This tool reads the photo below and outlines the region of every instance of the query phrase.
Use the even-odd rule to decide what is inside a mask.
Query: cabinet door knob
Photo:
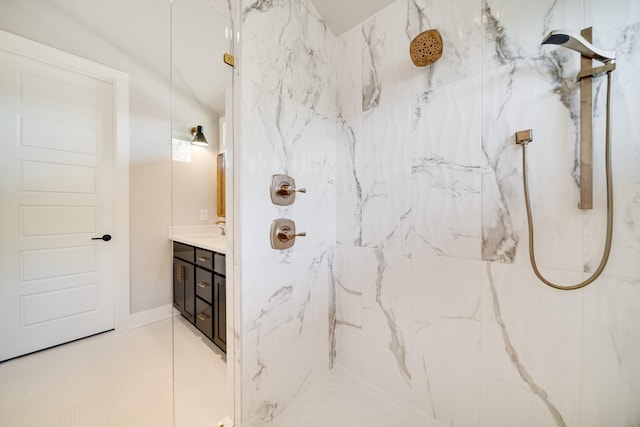
[[[204,313],[198,313],[197,316],[200,320],[205,321],[209,319],[211,317]]]
[[[210,260],[210,258],[202,257],[196,257],[197,261],[204,262],[206,262]]]
[[[204,289],[210,286],[210,284],[203,282],[198,282],[197,285],[199,287],[203,289]]]

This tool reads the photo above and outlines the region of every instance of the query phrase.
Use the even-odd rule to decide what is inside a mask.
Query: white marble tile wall
[[[421,0],[400,0],[338,38],[336,165],[336,362],[445,425],[472,426],[519,425],[525,426],[636,425],[640,411],[634,403],[640,389],[640,373],[630,361],[640,357],[636,294],[640,278],[640,194],[638,109],[640,9],[634,0],[546,0],[538,2],[495,0],[457,0],[455,4]],[[529,265],[527,225],[522,186],[521,149],[513,143],[515,131],[532,128],[535,140],[529,147],[529,180],[536,235],[536,255],[545,275],[564,284],[582,281],[598,264],[604,241],[604,79],[596,82],[594,142],[594,211],[578,211],[578,92],[575,78],[580,64],[576,53],[553,46],[540,46],[541,39],[553,28],[579,29],[593,24],[595,44],[618,52],[618,68],[614,74],[613,152],[615,199],[614,245],[605,276],[583,290],[563,293],[544,286],[534,276]],[[439,28],[445,43],[443,58],[428,68],[413,68],[408,55],[409,40],[427,28]]]
[[[637,292],[640,287],[640,196],[638,108],[640,11],[636,0],[544,0],[539,2],[496,0],[399,0],[334,40],[309,0],[272,2],[242,1],[242,155],[243,265],[243,419],[253,425],[266,424],[330,367],[342,366],[446,426],[522,426],[636,425],[640,417],[636,402],[640,393],[640,372],[631,361],[640,359]],[[603,242],[603,150],[604,84],[596,82],[595,210],[579,212],[577,179],[578,95],[575,78],[580,62],[572,51],[539,44],[549,30],[559,28],[579,29],[593,24],[596,44],[619,51],[618,68],[614,75],[613,149],[615,200],[614,246],[605,277],[584,290],[563,293],[543,286],[530,271],[520,152],[513,140],[515,131],[534,128],[534,141],[529,147],[529,174],[538,260],[546,275],[565,284],[583,279],[597,264]],[[445,43],[443,58],[428,68],[414,68],[408,54],[409,43],[417,34],[429,28],[439,28]],[[308,234],[292,251],[273,253],[265,236],[271,219],[280,216],[293,217]],[[267,192],[269,176],[276,172],[289,172],[309,191],[291,208],[272,207]]]
[[[308,108],[329,116],[335,115],[335,83],[332,54],[335,39],[318,13],[310,0],[285,0],[276,2],[259,0],[241,0],[242,8],[242,55],[243,79],[248,79],[274,91],[280,95]]]
[[[238,60],[242,126],[236,147],[241,168],[239,180],[241,241],[242,319],[242,410],[240,425],[256,426],[269,424],[287,405],[335,364],[336,337],[334,332],[336,299],[334,279],[335,221],[334,168],[336,153],[336,97],[334,61],[335,40],[309,0],[289,0],[274,2],[242,0],[240,4],[242,46]],[[294,247],[283,252],[271,249],[269,234],[271,221],[280,217],[290,218],[296,222],[298,232],[306,232],[308,236],[297,238]],[[297,194],[295,203],[288,207],[276,207],[270,200],[269,187],[272,174],[288,174],[294,178],[298,187],[307,188],[306,194]]]
[[[330,253],[325,248],[287,253],[273,253],[256,262],[246,262],[243,267],[243,290],[251,289],[251,296],[244,292],[243,299],[242,371],[244,376],[243,387],[243,425],[256,426],[269,423],[281,412],[292,399],[328,372],[329,360],[329,319],[327,313],[329,303],[328,282]]]
[[[585,427],[608,425],[617,426],[636,426],[640,420],[637,402],[640,402],[640,367],[637,362],[640,351],[640,323],[637,318],[638,301],[640,297],[640,280],[615,277],[606,277],[596,286],[587,288],[584,293],[582,382],[581,393],[582,408],[581,415],[581,425]]]
[[[483,268],[482,286],[481,357],[481,416],[480,425],[557,426],[580,426],[581,342],[583,292],[563,292],[541,285],[526,266],[498,263],[484,263]],[[557,278],[569,281],[581,280],[584,274],[555,271]]]
[[[447,426],[477,426],[480,409],[480,357],[481,287],[478,279],[482,273],[482,263],[478,261],[464,260],[449,257],[426,255],[419,257],[420,263],[414,263],[412,271],[412,302],[410,306],[412,315],[412,352],[410,356],[412,377],[411,400],[412,405],[434,419]]]
[[[412,172],[411,176],[413,224],[411,236],[411,249],[414,253],[433,254],[461,258],[480,259],[481,225],[481,181],[482,177],[480,140],[481,120],[481,76],[475,75],[424,93],[415,98],[412,123]]]

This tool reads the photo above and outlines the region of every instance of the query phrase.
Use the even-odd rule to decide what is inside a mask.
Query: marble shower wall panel
[[[338,114],[343,117],[348,117],[362,112],[362,99],[363,57],[365,47],[362,26],[356,26],[339,37],[336,42],[337,73],[337,106]]]
[[[634,426],[640,423],[640,387],[640,367],[637,362],[640,358],[640,324],[637,320],[638,304],[640,300],[640,280],[605,277],[596,285],[586,288],[584,294],[584,307],[582,387],[581,395],[582,403],[582,413],[580,425],[585,427],[608,426]]]
[[[407,19],[407,1],[396,1],[372,18],[366,21],[360,26],[364,43],[362,47],[362,111],[367,111],[405,99],[411,94],[411,74],[413,65],[408,55],[410,39],[405,30]]]
[[[509,425],[528,426],[598,425],[613,420],[622,426],[637,423],[638,371],[628,360],[638,359],[638,333],[633,316],[640,269],[640,202],[638,104],[634,97],[639,92],[638,1],[556,0],[526,1],[492,0],[399,0],[334,41],[308,0],[244,1],[243,184],[244,236],[243,253],[249,274],[244,291],[245,415],[251,426],[266,422],[333,364],[344,367],[446,425],[483,426]],[[578,94],[575,80],[580,58],[573,51],[539,44],[546,32],[556,28],[579,29],[593,22],[597,44],[618,49],[618,69],[614,75],[614,180],[616,202],[613,252],[605,277],[586,290],[564,293],[543,286],[530,271],[520,148],[514,144],[514,132],[532,127],[535,141],[529,146],[529,175],[538,262],[550,278],[566,284],[582,280],[600,258],[605,210],[579,211],[577,178]],[[291,173],[310,191],[290,208],[273,208],[265,191],[274,168]],[[307,222],[299,229],[309,233],[291,252],[276,254],[269,248],[265,229],[277,215]],[[444,57],[428,68],[414,68],[407,51],[412,38],[428,28],[438,28],[444,37]],[[603,134],[603,84],[596,83],[595,135]],[[595,167],[596,203],[603,201],[603,170]],[[602,145],[596,145],[594,164],[603,164]]]
[[[375,249],[345,246],[337,246],[337,308],[336,312],[337,342],[337,363],[360,376],[366,380],[405,402],[410,403],[411,395],[410,349],[411,343],[411,312],[407,308],[411,303],[411,259],[408,253],[404,253]]]
[[[411,367],[412,377],[411,402],[413,406],[444,425],[471,427],[479,425],[480,402],[480,358],[481,284],[479,278],[483,273],[483,263],[440,256],[421,256],[418,261],[412,263],[412,340]]]
[[[361,115],[356,115],[349,117],[339,117],[337,123],[335,178],[336,208],[335,215],[336,240],[337,244],[362,246],[363,239],[362,230],[363,208],[364,199],[362,183],[363,176],[361,169],[358,165],[357,156],[362,147]]]
[[[436,88],[480,73],[481,67],[482,29],[482,22],[481,5],[479,0],[455,0],[449,1],[419,0],[407,0],[408,7],[405,31],[409,42],[422,32],[431,29],[438,29],[443,39],[443,56],[433,65],[425,67],[414,67],[409,60],[408,46],[397,46],[405,55],[404,61],[411,64],[412,90],[412,94],[418,95]]]
[[[640,20],[640,4],[635,0],[609,0],[605,1],[599,0],[585,0],[586,21],[584,27],[592,25],[594,28],[594,40],[601,34],[608,33],[613,30],[617,30],[637,24]]]
[[[254,426],[267,424],[298,395],[319,378],[335,363],[336,332],[335,324],[336,292],[334,280],[335,215],[336,203],[334,181],[336,150],[336,77],[335,72],[336,42],[310,0],[280,0],[271,2],[243,0],[240,4],[242,47],[238,60],[242,126],[238,150],[242,167],[239,183],[241,209],[242,329],[242,425]],[[283,172],[294,177],[298,186],[307,188],[307,194],[298,194],[295,203],[287,208],[272,205],[269,194],[271,175]],[[270,247],[269,232],[271,221],[280,216],[296,220],[297,231],[307,233],[306,237],[298,238],[294,247],[286,251],[275,251]]]
[[[282,0],[278,1],[242,0],[243,52],[242,56],[244,77],[276,92],[281,96],[327,116],[335,118],[335,78],[332,61],[332,48],[335,40],[310,0]]]
[[[411,224],[411,109],[410,98],[391,104],[382,106],[362,114],[362,140],[355,140],[355,174],[359,179],[362,195],[362,246],[406,251],[408,234]]]
[[[412,207],[414,226],[411,235],[411,248],[412,252],[461,258],[480,259],[481,243],[481,101],[481,78],[477,75],[425,93],[416,98],[412,123]]]
[[[497,263],[485,263],[483,267],[481,319],[481,425],[485,427],[503,425],[516,426],[580,426],[580,394],[582,355],[582,315],[583,291],[568,292],[555,290],[540,283],[528,267]],[[567,282],[576,282],[584,279],[585,274],[555,271],[554,275]]]
[[[492,0],[482,0],[483,25],[482,64],[484,72],[505,65],[525,59],[535,59],[548,55],[549,47],[539,45],[543,38],[548,32],[554,29],[579,29],[583,27],[584,11],[583,4],[585,0],[542,0],[533,2],[527,1]]]
[[[364,345],[363,336],[362,308],[363,292],[363,261],[364,249],[355,247],[338,245],[336,249],[336,356],[336,362],[359,376],[363,375],[361,360],[363,356],[362,350]]]
[[[640,265],[636,260],[640,259],[640,172],[638,168],[640,161],[640,124],[637,119],[640,115],[640,106],[637,100],[637,95],[640,91],[640,77],[637,72],[640,68],[640,22],[595,37],[594,42],[603,48],[616,50],[617,58],[617,68],[613,73],[612,126],[612,136],[611,140],[614,194],[614,230],[611,255],[605,274],[640,279]],[[594,122],[594,209],[586,214],[584,245],[585,267],[587,271],[594,271],[600,261],[605,241],[606,207],[605,168],[604,164],[605,152],[606,78],[602,77],[596,80]],[[593,25],[598,25],[599,20],[597,17]]]
[[[365,248],[359,249],[362,253],[362,328],[364,340],[363,355],[363,378],[407,403],[410,402],[411,381],[410,362],[411,338],[411,313],[409,309],[411,302],[411,255],[407,253]]]
[[[254,82],[248,82],[243,89],[244,115],[243,137],[247,143],[243,147],[245,164],[250,166],[244,171],[247,184],[243,189],[244,208],[243,231],[247,243],[243,249],[244,260],[257,260],[272,252],[269,240],[269,228],[272,220],[281,217],[291,218],[296,221],[298,231],[307,231],[307,237],[297,238],[295,246],[288,251],[301,251],[327,247],[329,232],[329,216],[334,217],[331,208],[332,190],[329,186],[328,164],[329,146],[335,139],[335,121],[271,92]],[[298,194],[293,205],[282,208],[271,203],[269,192],[270,179],[273,173],[285,173],[294,177],[298,186],[307,188],[307,194]]]
[[[525,60],[512,64],[506,65],[484,74],[482,90],[483,114],[482,146],[484,166],[482,185],[482,260],[528,264],[528,235],[522,176],[522,148],[515,144],[514,133],[519,130],[533,129],[534,141],[527,147],[529,188],[534,224],[537,262],[544,267],[583,271],[582,251],[584,228],[584,213],[576,208],[579,201],[579,190],[575,171],[576,161],[577,121],[574,113],[575,101],[574,88],[565,86],[565,79],[555,74],[563,70],[535,60]]]
[[[273,253],[260,262],[246,263],[243,272],[243,287],[252,291],[243,295],[244,326],[243,331],[243,407],[245,411],[244,424],[252,426],[264,425],[269,422],[293,399],[319,378],[328,373],[329,359],[328,343],[329,339],[329,323],[327,313],[329,302],[327,289],[329,285],[329,265],[330,250],[318,249],[288,254]]]

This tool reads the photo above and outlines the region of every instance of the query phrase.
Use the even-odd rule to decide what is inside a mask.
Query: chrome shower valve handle
[[[279,206],[288,206],[294,203],[296,192],[301,193],[306,193],[306,188],[296,188],[295,179],[287,175],[281,174],[276,174],[272,176],[270,188],[270,192],[272,203]]]
[[[307,232],[296,233],[296,226],[294,221],[284,218],[280,218],[273,221],[271,225],[270,237],[272,249],[283,250],[291,248],[295,243],[296,237],[305,237]]]
[[[283,197],[287,197],[291,196],[294,192],[306,193],[306,188],[295,188],[294,186],[287,184],[282,184],[278,190],[277,191],[278,194]]]

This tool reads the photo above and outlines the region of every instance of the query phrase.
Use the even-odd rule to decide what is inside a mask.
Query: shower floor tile
[[[429,418],[402,402],[362,380],[343,368],[337,367],[301,395],[278,416],[269,426],[276,427],[323,427],[327,426],[336,427],[442,427],[441,424]]]

